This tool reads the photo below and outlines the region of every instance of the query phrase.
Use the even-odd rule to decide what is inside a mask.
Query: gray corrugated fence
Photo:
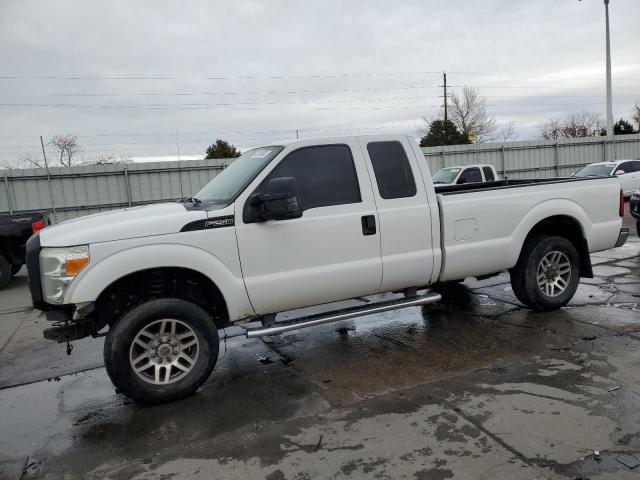
[[[71,218],[112,209],[164,201],[172,201],[195,193],[229,163],[230,159],[172,162],[132,163],[121,165],[96,165],[65,168],[35,169],[0,170],[0,212],[17,213],[29,211],[50,211],[52,222],[57,223]]]
[[[522,178],[544,178],[569,176],[585,164],[616,159],[640,159],[640,134],[615,136],[612,140],[606,137],[595,137],[560,140],[521,141],[497,144],[480,144],[421,148],[432,172],[444,167],[474,164],[492,164],[503,177],[515,179]]]

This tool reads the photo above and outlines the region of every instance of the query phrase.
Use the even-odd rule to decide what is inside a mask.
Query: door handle
[[[364,236],[375,235],[376,233],[376,223],[374,215],[361,216],[362,230]]]

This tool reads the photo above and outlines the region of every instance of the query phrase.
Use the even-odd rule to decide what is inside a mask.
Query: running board
[[[440,294],[431,292],[421,296],[400,299],[354,307],[322,313],[276,323],[270,326],[246,330],[246,337],[251,338],[278,334],[298,329],[344,320],[361,316],[379,313],[387,311],[428,304],[438,302],[442,298]]]

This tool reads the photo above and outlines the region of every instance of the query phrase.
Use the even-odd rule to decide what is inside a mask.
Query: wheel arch
[[[202,308],[211,318],[218,329],[223,328],[230,325],[227,304],[221,290],[211,279],[202,273],[190,268],[180,267],[156,267],[136,271],[120,277],[104,288],[95,301],[95,308],[101,324],[111,324],[132,308],[149,300],[164,298],[174,298],[188,301]]]
[[[525,244],[534,237],[543,235],[563,237],[570,241],[578,251],[580,258],[580,277],[593,278],[593,271],[589,251],[588,243],[582,223],[578,219],[571,215],[567,214],[555,214],[539,220],[528,232],[522,243],[518,260],[519,264],[521,262]]]

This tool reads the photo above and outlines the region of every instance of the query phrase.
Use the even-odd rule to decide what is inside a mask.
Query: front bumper
[[[629,234],[629,230],[627,227],[623,227],[620,231],[619,236],[615,245],[615,247],[619,247],[623,246],[626,242],[628,238]]]

